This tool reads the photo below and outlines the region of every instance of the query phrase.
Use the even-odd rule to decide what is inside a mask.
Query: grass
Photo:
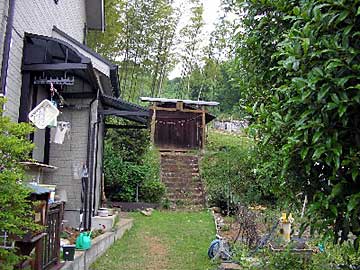
[[[146,217],[138,213],[132,213],[131,216],[134,220],[134,227],[128,232],[118,241],[99,259],[92,265],[91,269],[96,270],[108,269],[127,270],[140,270],[144,269],[153,270],[201,270],[214,269],[215,267],[207,257],[207,250],[211,241],[214,239],[215,233],[214,223],[209,212],[185,212],[155,211],[151,217]]]
[[[215,152],[223,150],[224,147],[232,149],[233,148],[240,148],[245,150],[253,144],[253,141],[247,137],[243,135],[233,134],[222,133],[215,130],[209,130],[206,148],[207,152],[211,152],[215,151]]]

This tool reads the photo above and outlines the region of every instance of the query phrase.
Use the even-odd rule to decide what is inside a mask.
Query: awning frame
[[[148,125],[149,122],[150,112],[149,110],[143,107],[123,100],[119,98],[115,98],[107,95],[102,95],[100,98],[104,109],[98,113],[105,116],[111,115],[120,117],[142,124]]]

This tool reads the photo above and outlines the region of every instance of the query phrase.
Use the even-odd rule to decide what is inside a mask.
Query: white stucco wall
[[[54,0],[17,0],[15,7],[14,25],[12,35],[12,41],[9,64],[6,91],[6,95],[8,102],[6,106],[5,114],[11,117],[13,121],[17,121],[20,101],[21,87],[21,69],[23,46],[23,38],[25,32],[43,35],[52,37],[53,25],[57,27],[80,42],[83,42],[84,34],[84,26],[86,21],[85,6],[85,0],[60,0],[56,6]],[[1,3],[0,5],[0,17],[1,15]]]

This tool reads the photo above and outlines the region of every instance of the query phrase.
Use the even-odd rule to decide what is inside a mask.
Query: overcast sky
[[[214,28],[213,25],[216,20],[219,16],[220,6],[220,0],[202,0],[202,1],[204,4],[204,20],[206,25],[205,27],[206,31],[212,32],[211,31],[215,29]]]
[[[203,2],[204,6],[204,14],[203,18],[205,23],[204,30],[204,41],[208,41],[210,33],[214,30],[214,24],[219,16],[221,0],[200,0]],[[175,68],[169,75],[169,79],[172,79],[181,75],[181,63],[179,63]],[[188,23],[189,19],[189,15],[184,15],[179,24],[179,28],[181,28]],[[176,0],[174,5],[179,5],[185,1],[183,0]],[[187,11],[183,13],[187,14]],[[203,45],[207,45],[206,43]]]

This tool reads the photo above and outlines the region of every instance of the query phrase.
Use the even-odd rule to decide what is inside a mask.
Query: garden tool
[[[76,242],[76,249],[85,250],[89,249],[91,246],[91,237],[92,231],[88,232],[83,232],[77,237]]]

